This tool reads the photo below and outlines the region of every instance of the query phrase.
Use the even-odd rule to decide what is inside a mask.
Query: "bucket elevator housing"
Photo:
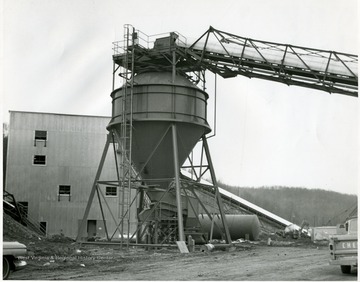
[[[191,43],[178,33],[172,32],[163,36],[150,37],[128,25],[124,26],[124,41],[114,43],[113,67],[112,117],[108,127],[109,135],[84,215],[77,240],[86,225],[86,221],[95,193],[99,196],[99,184],[110,184],[118,187],[121,207],[116,229],[112,236],[107,235],[107,240],[112,240],[116,231],[122,242],[141,244],[170,245],[178,241],[184,241],[187,234],[195,235],[204,231],[204,215],[207,220],[206,228],[211,230],[210,237],[216,233],[230,245],[231,237],[207,141],[211,129],[207,120],[207,103],[208,95],[205,91],[205,71],[210,71],[224,78],[234,77],[238,75],[257,78],[357,97],[357,56],[333,51],[327,51],[249,39],[218,30],[211,27],[197,40]],[[99,178],[106,153],[112,143],[116,159],[118,179],[101,182]],[[201,147],[199,159],[192,156],[192,149],[201,140]],[[206,172],[210,174],[212,185],[201,184],[201,179]],[[115,88],[116,79],[119,75],[123,82],[119,88]],[[181,169],[185,169],[194,176],[188,177],[181,173]]]

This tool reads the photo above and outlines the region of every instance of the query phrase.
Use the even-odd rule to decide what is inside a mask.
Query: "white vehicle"
[[[18,242],[3,242],[3,278],[4,280],[8,278],[11,272],[12,271],[16,271],[21,269],[25,267],[27,264],[24,260],[20,260],[19,257],[24,256],[27,254],[27,249],[25,245]]]
[[[340,234],[335,235],[331,237],[329,243],[330,255],[330,259],[329,263],[332,265],[340,265],[342,273],[349,274],[352,267],[357,267],[357,248],[358,244],[357,235],[357,217],[353,217],[348,219],[343,227],[346,230],[341,230]]]

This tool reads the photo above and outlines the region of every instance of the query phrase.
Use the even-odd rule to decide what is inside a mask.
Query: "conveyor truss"
[[[238,75],[274,81],[290,85],[295,85],[324,91],[330,93],[337,93],[357,97],[358,81],[358,56],[341,52],[321,50],[317,49],[251,39],[242,37],[210,27],[201,37],[191,43],[178,33],[173,32],[162,38],[156,37],[156,40],[148,36],[141,37],[142,33],[138,33],[139,39],[134,45],[128,47],[136,50],[134,72],[135,74],[150,70],[159,71],[170,71],[173,66],[173,60],[169,52],[170,49],[176,51],[176,71],[187,76],[195,82],[203,80],[203,71],[208,70],[225,78],[234,77]],[[124,58],[119,42],[115,42],[113,60],[120,65]]]

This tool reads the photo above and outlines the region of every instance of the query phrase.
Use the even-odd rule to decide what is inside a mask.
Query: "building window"
[[[42,234],[42,235],[46,236],[47,232],[47,222],[40,222],[40,230]]]
[[[34,155],[33,160],[33,164],[36,165],[46,165],[46,155]]]
[[[59,185],[58,201],[60,201],[61,196],[67,196],[70,202],[71,192],[71,186],[69,185]]]
[[[108,186],[106,187],[105,196],[111,197],[112,196],[117,196],[117,187],[112,186]]]
[[[44,142],[44,146],[46,147],[47,137],[47,131],[41,130],[35,130],[34,141],[34,146],[36,146],[38,141],[40,141]]]
[[[70,195],[71,190],[71,186],[69,185],[59,185],[59,194],[62,195]]]
[[[39,140],[46,141],[47,139],[47,131],[41,130],[35,130],[35,140]]]

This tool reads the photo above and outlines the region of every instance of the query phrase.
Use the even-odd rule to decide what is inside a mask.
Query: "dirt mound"
[[[46,257],[65,256],[72,257],[74,256],[79,257],[88,255],[88,253],[84,251],[79,252],[77,243],[75,244],[74,240],[63,235],[55,235],[47,237],[39,235],[38,234],[15,220],[10,216],[6,214],[3,214],[3,241],[17,241],[26,245],[29,255],[36,257]]]
[[[31,230],[25,226],[21,224],[15,220],[10,216],[4,213],[3,214],[3,241],[17,241],[21,243],[26,243],[24,244],[34,241],[39,241],[44,239],[44,237]]]

